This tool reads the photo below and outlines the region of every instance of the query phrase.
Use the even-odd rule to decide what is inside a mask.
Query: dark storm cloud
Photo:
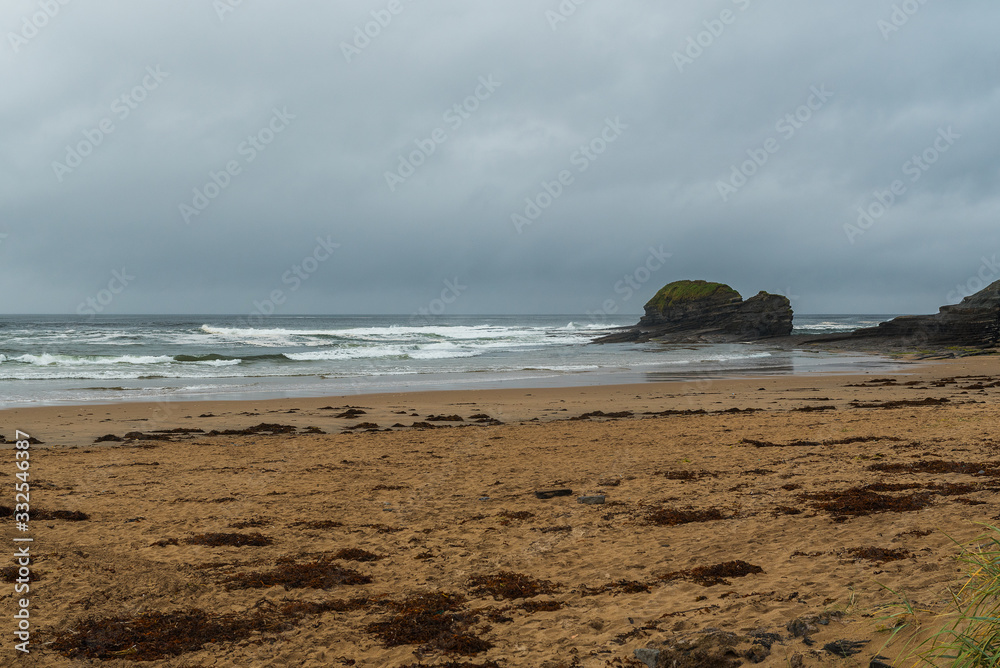
[[[416,313],[457,283],[448,313],[639,311],[660,285],[683,277],[727,281],[747,296],[760,289],[786,293],[800,312],[927,312],[977,286],[1000,251],[996,117],[1000,111],[994,2],[848,0],[837,4],[732,0],[694,3],[508,0],[466,3],[427,0],[273,3],[227,0],[197,3],[10,0],[0,10],[0,73],[5,84],[0,113],[0,274],[5,312],[73,312],[101,294],[103,312],[248,312],[280,295],[282,313]],[[647,265],[652,252],[671,257]]]

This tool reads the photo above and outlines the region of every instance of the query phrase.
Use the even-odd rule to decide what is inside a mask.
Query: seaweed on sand
[[[692,481],[708,476],[715,477],[716,474],[706,471],[698,471],[680,470],[678,471],[669,471],[657,472],[653,475],[663,475],[667,480]]]
[[[758,448],[785,447],[809,447],[843,445],[848,445],[858,443],[864,443],[878,441],[898,441],[903,440],[897,437],[879,436],[856,436],[854,437],[847,437],[840,439],[831,439],[820,441],[797,440],[784,444],[746,438],[741,440],[739,444],[751,445]]]
[[[562,603],[558,601],[526,601],[518,606],[518,607],[529,613],[542,612],[547,612],[556,611],[562,608]]]
[[[905,549],[892,549],[871,547],[848,548],[847,553],[856,558],[871,561],[880,564],[906,559],[912,557],[912,553]]]
[[[731,583],[725,578],[741,578],[753,574],[764,573],[763,568],[741,560],[735,560],[714,565],[697,567],[685,570],[670,572],[658,578],[664,581],[672,581],[680,579],[687,579],[706,587],[721,584],[729,585]]]
[[[186,544],[194,545],[217,546],[226,546],[239,547],[248,546],[259,547],[271,545],[274,540],[258,532],[248,534],[234,533],[211,533],[199,534],[185,540]]]
[[[285,434],[291,434],[296,432],[297,428],[293,426],[270,423],[261,423],[254,426],[237,430],[233,429],[209,431],[206,435],[211,437],[218,436],[246,436],[264,434],[272,435]]]
[[[935,474],[952,473],[971,475],[980,475],[996,473],[998,467],[996,463],[979,462],[981,463],[937,460],[906,463],[879,463],[869,466],[868,470],[891,473],[931,473]]]
[[[196,651],[210,643],[233,643],[260,632],[280,630],[284,624],[273,616],[262,613],[216,615],[198,609],[168,613],[151,612],[129,617],[89,618],[72,629],[57,636],[51,647],[64,656],[73,659],[99,659],[106,660],[123,658],[138,661],[150,661]]]
[[[886,495],[860,488],[851,488],[843,491],[831,491],[803,494],[798,498],[811,502],[816,509],[829,512],[837,523],[845,521],[850,517],[864,516],[884,512],[909,512],[921,510],[932,504],[932,493],[921,492],[897,496]]]
[[[149,661],[171,657],[200,650],[204,645],[218,643],[235,643],[260,633],[273,633],[286,630],[307,617],[330,611],[346,611],[364,609],[375,602],[365,598],[346,600],[333,600],[319,603],[292,601],[279,606],[259,607],[243,613],[215,614],[196,608],[185,611],[164,612],[149,612],[138,615],[103,618],[92,617],[82,621],[72,628],[56,636],[50,647],[67,658],[82,659]]]
[[[85,521],[90,519],[89,515],[81,511],[74,511],[62,510],[50,511],[38,508],[33,508],[30,512],[31,519],[38,520]],[[14,508],[7,506],[0,505],[0,518],[9,517],[14,515]]]
[[[648,583],[623,579],[616,581],[607,583],[603,585],[592,587],[584,585],[580,589],[581,596],[593,596],[607,593],[616,594],[647,593],[651,590]]]
[[[644,518],[645,523],[658,526],[675,526],[689,523],[715,521],[726,519],[722,512],[714,508],[702,510],[667,508],[654,505],[646,514]]]
[[[393,611],[385,619],[366,625],[366,631],[380,638],[386,648],[404,645],[420,645],[424,648],[468,656],[486,651],[492,647],[492,643],[477,637],[471,633],[471,627],[479,620],[477,615],[465,609],[465,598],[460,595],[441,592],[432,592],[412,596],[400,602],[388,602],[384,604]]]
[[[5,567],[0,567],[0,581],[11,583],[16,582],[19,577],[22,577],[18,566],[9,566]],[[22,581],[34,582],[42,579],[42,573],[32,568],[29,573]]]
[[[864,403],[856,400],[852,401],[850,405],[855,408],[895,409],[902,408],[928,406],[937,406],[950,403],[949,398],[935,398],[929,397],[918,400],[899,400],[880,402]]]
[[[337,528],[345,526],[341,522],[333,520],[320,520],[316,521],[302,521],[293,523],[289,526],[303,526],[309,529],[316,529],[316,530]]]
[[[588,420],[596,417],[608,419],[620,419],[633,417],[633,412],[629,411],[625,411],[606,413],[597,409],[596,411],[585,413],[573,418],[568,419],[572,421]]]
[[[491,575],[473,576],[467,581],[471,593],[476,596],[490,595],[497,599],[511,599],[530,598],[542,594],[552,594],[560,588],[558,584],[544,580],[536,580],[526,575],[509,571],[500,571]]]
[[[384,558],[380,556],[359,548],[344,548],[330,556],[334,559],[363,562],[368,562],[375,561]]]

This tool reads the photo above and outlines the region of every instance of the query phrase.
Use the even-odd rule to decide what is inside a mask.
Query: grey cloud
[[[289,297],[288,312],[413,313],[457,276],[468,285],[454,312],[584,313],[612,297],[634,314],[662,283],[681,278],[723,279],[747,295],[759,289],[792,293],[801,312],[932,312],[977,272],[984,254],[1000,253],[996,116],[1000,108],[995,27],[1000,8],[985,0],[952,5],[930,0],[885,39],[879,27],[902,2],[849,0],[835,5],[778,1],[583,3],[553,29],[546,11],[559,11],[556,0],[490,0],[471,6],[451,0],[400,0],[401,10],[347,63],[343,47],[390,2],[269,4],[244,1],[220,18],[211,3],[68,3],[15,52],[11,42],[46,2],[13,0],[0,8],[0,72],[6,85],[0,116],[0,274],[5,312],[71,312],[124,265],[137,276],[111,307],[117,312],[246,312],[327,234],[342,247]],[[903,165],[950,126],[962,137],[852,244],[844,230],[894,179],[907,179]],[[616,282],[642,264],[651,245],[674,254],[628,301],[614,291]],[[511,219],[566,169],[574,180],[518,235]],[[393,193],[384,176],[439,128],[447,136]],[[780,146],[726,202],[717,186],[771,138]],[[107,118],[115,127],[61,182],[52,168]],[[806,102],[813,86],[826,86],[835,94],[788,138],[775,125]],[[629,127],[582,171],[572,157],[617,116]],[[251,162],[240,146],[267,128],[275,108],[296,115]],[[149,66],[170,74],[123,118],[112,104],[141,84]],[[454,128],[444,113],[474,94],[482,76],[502,83]],[[212,183],[227,182],[202,212],[186,223],[179,209]],[[680,72],[674,60],[691,38],[709,44]],[[728,9],[734,18],[717,36],[717,20]],[[219,177],[233,161],[239,173]]]

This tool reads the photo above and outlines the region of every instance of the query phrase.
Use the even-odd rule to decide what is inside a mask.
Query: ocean
[[[454,317],[366,316],[273,316],[251,328],[240,316],[0,316],[0,409],[20,406],[149,401],[252,399],[428,390],[516,387],[549,387],[694,379],[712,376],[836,372],[890,367],[891,361],[876,357],[773,349],[764,344],[663,345],[657,344],[588,345],[592,339],[614,327],[635,324],[637,316],[623,316],[596,323],[588,316],[458,316]],[[849,331],[890,319],[890,315],[796,315],[794,333],[827,333]]]

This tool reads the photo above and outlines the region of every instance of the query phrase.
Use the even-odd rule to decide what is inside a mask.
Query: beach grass
[[[957,668],[975,668],[1000,665],[1000,529],[991,525],[984,525],[989,530],[966,544],[956,543],[960,553],[954,558],[963,565],[965,576],[960,586],[948,590],[948,600],[943,611],[934,611],[911,601],[903,592],[893,591],[900,600],[892,606],[895,611],[888,616],[893,622],[890,640],[902,639],[902,665],[923,666],[951,666]]]

